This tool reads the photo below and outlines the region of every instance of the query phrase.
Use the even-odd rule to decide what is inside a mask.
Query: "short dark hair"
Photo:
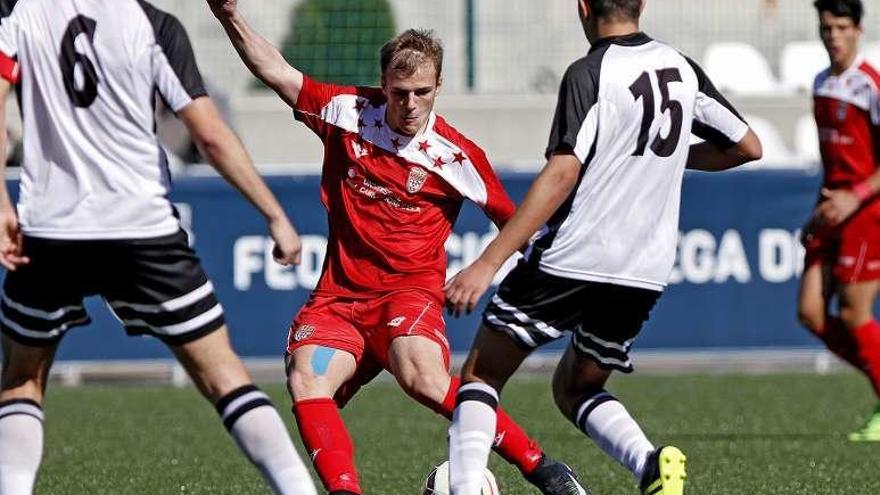
[[[640,18],[642,0],[588,0],[589,5],[597,18],[604,18],[621,17],[633,20]]]
[[[400,73],[405,76],[409,76],[415,73],[419,66],[427,61],[432,62],[435,67],[438,81],[441,73],[443,58],[443,49],[442,44],[435,34],[433,30],[417,29],[408,29],[383,45],[380,52],[380,67],[383,75],[389,69]]]
[[[860,25],[864,13],[864,9],[861,0],[816,0],[813,5],[819,13],[826,11],[837,17],[848,17],[852,19],[855,25]]]

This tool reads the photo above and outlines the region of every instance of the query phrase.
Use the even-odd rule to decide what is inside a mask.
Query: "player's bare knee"
[[[324,387],[323,380],[311,369],[307,367],[293,367],[288,375],[287,385],[290,393],[294,400],[300,400],[318,397],[327,395],[327,391],[323,391]]]
[[[826,315],[825,314],[824,308],[817,308],[807,305],[802,304],[798,308],[797,316],[800,323],[808,330],[813,333],[820,333],[824,327]]]
[[[844,306],[842,305],[840,309],[840,319],[848,329],[852,330],[857,328],[869,321],[872,317],[870,310],[864,310],[864,309],[852,306]]]
[[[415,367],[411,367],[399,373],[396,378],[402,389],[410,396],[422,403],[429,404],[436,404],[442,402],[448,390],[451,380],[449,374],[442,370],[426,370]]]

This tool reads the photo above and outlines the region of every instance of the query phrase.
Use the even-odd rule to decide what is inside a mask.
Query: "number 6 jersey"
[[[18,210],[24,233],[33,237],[65,239],[121,239],[157,237],[174,233],[180,229],[167,196],[170,184],[165,155],[154,133],[154,103],[157,92],[175,113],[206,92],[187,35],[177,19],[140,0],[19,0],[0,25],[0,75],[16,84],[24,127],[24,150]]]
[[[563,78],[546,156],[573,152],[582,163],[579,181],[568,198],[547,223],[525,257],[546,273],[566,278],[609,283],[655,290],[663,290],[673,265],[677,238],[681,182],[687,159],[691,133],[722,147],[731,147],[745,136],[748,127],[728,102],[719,94],[699,67],[676,50],[641,33],[604,39],[593,45],[588,55],[572,64]]]

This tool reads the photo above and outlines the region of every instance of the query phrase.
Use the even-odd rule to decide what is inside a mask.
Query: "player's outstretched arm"
[[[0,178],[3,182],[0,192],[0,265],[11,271],[15,271],[18,266],[28,263],[30,259],[22,254],[22,236],[15,208],[12,204],[5,181],[7,140],[6,105],[7,98],[11,91],[12,84],[5,79],[0,78]]]
[[[690,146],[687,164],[687,169],[706,171],[723,171],[761,158],[763,153],[761,141],[750,128],[741,140],[731,148],[723,149],[708,141],[696,144]]]
[[[291,107],[295,107],[303,82],[303,74],[287,63],[277,48],[264,38],[250,28],[237,6],[237,0],[207,0],[212,11],[223,27],[234,47],[247,67],[252,73],[280,96]]]
[[[566,199],[577,183],[582,163],[573,153],[558,153],[551,156],[547,164],[535,180],[515,214],[504,226],[497,237],[488,245],[479,258],[451,279],[446,286],[446,301],[449,312],[456,316],[465,313],[470,313],[476,306],[481,296],[486,292],[495,274],[509,257],[522,246],[527,243],[533,234],[543,226]]]
[[[242,143],[222,119],[211,99],[207,97],[201,97],[194,100],[177,114],[184,122],[203,155],[222,176],[245,196],[262,214],[266,218],[271,235],[276,244],[273,253],[277,262],[284,264],[298,264],[300,260],[301,243],[297,233],[276,198],[259,175]]]

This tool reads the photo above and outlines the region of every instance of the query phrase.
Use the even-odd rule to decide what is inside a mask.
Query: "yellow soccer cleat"
[[[684,491],[686,457],[681,450],[673,446],[665,446],[656,450],[649,456],[641,483],[641,491],[643,495],[682,495]]]
[[[849,434],[849,440],[855,442],[880,442],[880,406],[879,404],[874,413],[868,420],[863,428]]]

